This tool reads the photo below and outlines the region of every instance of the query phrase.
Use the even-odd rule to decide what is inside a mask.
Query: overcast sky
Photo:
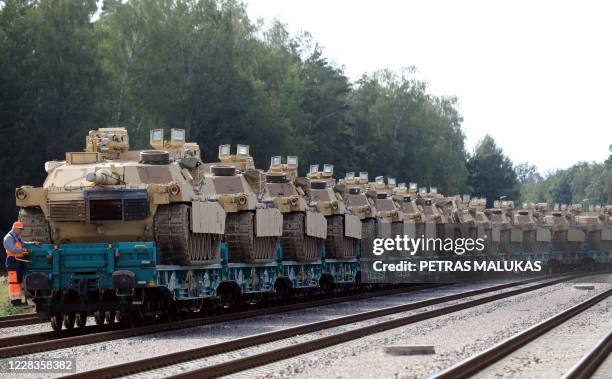
[[[508,1],[431,1],[283,0],[246,0],[251,20],[262,18],[267,22],[275,18],[287,24],[291,33],[308,30],[324,49],[324,53],[353,80],[368,72],[383,68],[397,69],[412,65],[417,66],[419,78],[428,82],[431,93],[438,95],[455,95],[459,98],[468,151],[472,151],[477,142],[487,133],[491,134],[515,163],[526,161],[537,165],[542,172],[557,168],[566,168],[579,161],[604,161],[609,154],[608,147],[612,142],[611,102],[612,80],[612,2]]]

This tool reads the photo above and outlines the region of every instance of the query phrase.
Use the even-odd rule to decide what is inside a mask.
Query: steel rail
[[[430,379],[445,379],[464,378],[473,375],[494,363],[502,359],[516,350],[546,333],[552,329],[563,323],[612,295],[612,289],[609,289],[553,316],[507,339],[487,350],[468,358],[449,368],[431,377]]]
[[[335,297],[312,301],[237,312],[144,326],[127,329],[120,329],[120,324],[108,325],[95,325],[68,330],[64,330],[60,333],[52,331],[0,338],[0,358],[5,358],[64,348],[77,346],[118,339],[176,330],[193,327],[274,314],[352,301],[385,296],[440,286],[440,284],[395,288],[345,296]]]
[[[71,377],[88,378],[113,378],[151,370],[219,354],[276,341],[321,330],[417,309],[447,302],[527,284],[524,282],[510,283],[401,305],[342,317],[233,340],[217,344],[102,368],[76,374]],[[383,322],[342,333],[240,359],[200,369],[177,376],[198,378],[215,377],[226,375],[309,352],[401,326],[469,308],[482,304],[531,291],[576,278],[572,276],[545,282],[466,302],[393,320]]]
[[[607,335],[600,339],[591,350],[584,355],[561,379],[588,379],[596,372],[598,368],[606,359],[612,351],[612,328],[607,334]]]

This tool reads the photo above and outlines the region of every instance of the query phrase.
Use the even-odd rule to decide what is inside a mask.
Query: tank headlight
[[[292,205],[297,205],[299,200],[298,197],[291,197],[290,201]]]
[[[369,206],[365,206],[365,214],[367,215],[371,215],[372,211],[371,207]]]
[[[324,172],[326,173],[333,174],[333,170],[334,166],[331,164],[324,164]]]
[[[319,172],[319,166],[318,164],[316,165],[310,165],[310,169],[309,170],[310,174],[315,174]]]
[[[338,208],[338,203],[337,201],[333,201],[331,205],[332,209],[337,210]]]
[[[408,187],[406,187],[406,183],[399,183],[399,185],[398,185],[400,190],[404,190]]]
[[[395,187],[396,185],[396,179],[394,178],[388,178],[387,181],[389,186],[391,186]]]
[[[281,165],[281,156],[273,156],[271,159],[271,166],[277,166]]]
[[[367,182],[369,179],[368,172],[360,172],[359,175],[360,180],[365,180]]]
[[[24,200],[28,196],[27,191],[21,188],[20,188],[16,190],[16,198],[20,200]]]
[[[237,198],[237,201],[239,205],[245,205],[247,202],[247,197],[243,195]]]
[[[353,172],[347,172],[345,176],[345,179],[349,180],[353,180],[355,176],[355,173]]]
[[[379,176],[375,178],[375,182],[378,184],[384,184],[384,178],[383,176]]]
[[[179,185],[177,184],[172,184],[169,188],[169,193],[173,196],[174,196],[178,195],[181,191],[181,189]]]

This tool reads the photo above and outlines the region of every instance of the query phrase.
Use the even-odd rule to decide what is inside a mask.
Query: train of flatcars
[[[484,237],[485,247],[480,256],[504,258],[520,255],[524,259],[540,259],[548,266],[594,264],[608,265],[612,258],[612,206],[525,204],[519,209],[512,201],[495,201],[493,208],[487,208],[485,199],[440,195],[435,187],[420,187],[415,183],[398,183],[392,178],[377,177],[371,182],[367,172],[348,173],[340,180],[334,179],[333,165],[311,165],[307,177],[298,177],[298,157],[272,157],[268,171],[256,169],[248,147],[240,144],[232,155],[228,144],[219,147],[218,163],[203,162],[198,144],[185,142],[185,130],[173,129],[166,141],[163,129],[151,130],[150,141],[155,150],[130,151],[127,131],[122,128],[105,128],[89,132],[84,152],[68,152],[64,161],[49,161],[45,166],[48,175],[42,187],[23,186],[15,190],[20,220],[25,223],[24,239],[42,243],[28,246],[31,251],[24,273],[24,287],[41,317],[50,318],[53,329],[85,324],[88,316],[93,314],[97,323],[178,316],[244,301],[256,302],[271,298],[284,298],[297,294],[306,296],[339,288],[360,288],[366,281],[361,269],[362,257],[371,251],[374,239],[404,235],[429,238]]]

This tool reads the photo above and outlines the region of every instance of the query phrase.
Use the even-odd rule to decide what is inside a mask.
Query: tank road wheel
[[[161,264],[190,265],[189,255],[190,256],[189,248],[190,244],[189,217],[189,206],[185,204],[171,204],[159,206],[155,218],[155,237],[161,252]]]
[[[76,314],[76,325],[81,328],[86,326],[87,322],[87,312],[80,312]]]
[[[283,215],[283,231],[281,240],[283,247],[283,257],[285,260],[306,261],[311,261],[320,259],[320,255],[324,240],[322,239],[306,235],[306,214],[302,212],[291,212]]]
[[[104,323],[104,312],[100,311],[96,311],[95,313],[94,311],[94,320],[97,325],[103,325]]]
[[[50,320],[52,329],[57,332],[61,331],[63,322],[63,318],[62,314],[52,314]]]
[[[74,328],[76,319],[76,316],[74,312],[69,312],[71,313],[64,314],[63,321],[64,327],[69,330]]]
[[[113,324],[115,321],[115,311],[107,311],[105,312],[104,313],[104,319],[107,324]]]
[[[25,227],[22,234],[22,238],[26,241],[36,241],[42,243],[51,243],[49,223],[48,224],[42,211],[38,208],[20,208],[18,216],[19,221],[23,222]]]

